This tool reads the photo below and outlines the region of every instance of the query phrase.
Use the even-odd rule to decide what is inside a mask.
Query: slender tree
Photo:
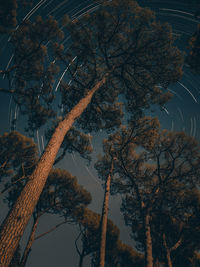
[[[181,77],[182,59],[181,54],[173,45],[172,31],[169,25],[156,23],[153,13],[149,9],[140,8],[135,1],[116,1],[103,1],[102,5],[94,12],[81,17],[80,20],[68,21],[67,31],[70,36],[69,41],[70,48],[66,51],[61,44],[55,44],[54,40],[63,35],[55,21],[51,18],[44,21],[39,17],[35,23],[24,21],[12,36],[11,41],[15,50],[13,62],[14,66],[0,73],[7,75],[9,81],[10,75],[14,72],[13,86],[6,89],[2,87],[1,91],[13,94],[15,100],[23,113],[27,114],[30,129],[38,128],[51,118],[57,116],[53,106],[54,94],[52,88],[54,79],[58,72],[55,62],[66,69],[67,83],[60,86],[61,96],[61,103],[64,113],[34,171],[8,216],[1,227],[0,256],[2,266],[8,266],[9,263],[36,205],[54,161],[65,136],[75,122],[83,129],[88,131],[101,129],[111,129],[121,123],[122,107],[118,100],[119,95],[123,96],[126,109],[132,114],[142,114],[143,109],[155,103],[164,104],[170,96],[162,91],[171,83],[176,81]],[[47,46],[50,42],[54,43],[54,54]]]
[[[105,187],[104,199],[103,204],[102,210],[101,227],[101,231],[100,248],[100,252],[99,267],[103,267],[105,266],[104,262],[105,262],[106,241],[107,229],[108,211],[109,206],[109,202],[110,188],[112,175],[113,169],[113,160],[111,163],[110,171],[106,180]]]
[[[145,144],[149,147],[151,146],[157,132],[159,123],[157,119],[153,119],[145,117],[137,121],[129,121],[129,129],[123,126],[121,127],[121,131],[114,134],[110,135],[108,139],[104,141],[104,150],[105,154],[104,157],[100,158],[98,162],[96,163],[96,167],[98,171],[100,177],[106,180],[105,184],[105,188],[109,187],[109,190],[105,190],[105,200],[107,194],[110,194],[110,185],[111,182],[110,171],[112,171],[112,175],[117,171],[118,167],[116,166],[114,167],[114,161],[117,160],[119,151],[125,149],[126,146],[135,144],[140,145]],[[103,208],[102,217],[102,221],[107,219],[108,202],[103,201],[105,202]],[[150,240],[149,235],[150,235],[149,216],[150,215],[146,214],[146,233],[148,240]],[[105,240],[106,230],[102,226],[102,231],[101,235]],[[100,264],[104,264],[102,259],[100,254]],[[105,249],[104,245],[101,250]],[[104,210],[107,212],[104,214]],[[151,255],[152,253],[147,254]],[[150,247],[151,249],[151,242]],[[143,205],[143,203],[140,204]]]
[[[164,214],[171,216],[179,220],[187,221],[189,213],[191,215],[191,206],[186,206],[183,200],[183,193],[186,194],[189,190],[194,189],[199,183],[199,163],[200,159],[198,143],[192,138],[183,133],[176,133],[164,131],[159,134],[152,135],[152,146],[150,147],[148,143],[142,146],[146,149],[139,153],[136,150],[136,143],[130,139],[130,129],[127,134],[121,133],[121,135],[116,134],[117,138],[115,139],[116,155],[118,154],[119,178],[114,179],[116,182],[114,186],[117,192],[125,193],[122,205],[122,210],[124,214],[126,224],[130,225],[135,236],[135,239],[140,241],[145,249],[146,266],[153,266],[153,256],[154,252],[152,235],[153,219],[153,214],[157,212],[158,218],[162,219],[156,226],[163,225],[167,217]],[[164,231],[157,226],[154,233],[160,231],[160,235],[166,252],[165,254],[168,264],[172,264],[170,257],[170,251],[176,250],[181,243],[181,235],[176,241],[172,240],[171,245],[167,244],[166,227]]]
[[[110,190],[112,177],[114,173],[114,160],[115,162],[114,140],[118,138],[116,133],[116,135],[111,135],[108,140],[105,139],[103,143],[103,149],[105,154],[103,157],[99,156],[99,160],[96,162],[95,167],[97,169],[99,177],[105,181],[105,185],[104,199],[102,211],[101,232],[100,255],[100,260],[99,265],[104,267],[105,256],[106,246],[105,248],[106,240],[106,236],[107,228],[106,230],[108,216],[109,200]],[[136,142],[139,142],[146,133],[146,141],[149,142],[151,141],[153,131],[156,131],[156,128],[150,128],[154,126],[157,127],[157,120],[152,121],[148,118],[144,118],[136,123],[135,122],[134,129],[130,134],[130,138],[133,140],[135,139]],[[130,121],[130,125],[134,126]],[[122,129],[124,128],[122,125]]]
[[[101,218],[100,214],[98,214],[86,208],[82,214],[77,216],[79,222],[80,232],[75,242],[76,248],[80,258],[79,263],[79,267],[83,267],[83,261],[86,256],[91,255],[91,264],[95,267],[99,265],[99,252],[100,230]],[[117,266],[126,267],[133,266],[133,264],[139,264],[136,266],[143,266],[143,258],[141,254],[135,251],[132,247],[127,245],[123,243],[119,240],[119,231],[118,226],[114,225],[112,221],[108,219],[108,230],[106,242],[107,247],[106,252],[105,258],[106,266],[111,267]]]
[[[95,165],[96,169],[99,170],[99,175],[103,178],[105,178],[104,191],[104,198],[102,210],[101,221],[101,234],[99,252],[99,266],[103,267],[104,265],[105,259],[106,245],[107,225],[108,216],[109,202],[110,189],[114,166],[113,157],[108,154],[101,158]],[[104,147],[104,152],[105,150],[105,145]]]
[[[80,256],[79,267],[83,267],[83,260],[85,256],[90,255],[96,259],[96,255],[99,258],[98,256],[100,239],[100,234],[101,218],[100,214],[94,212],[86,208],[82,214],[81,212],[81,217],[78,213],[77,219],[78,218],[80,230],[80,233],[78,237],[75,242],[76,248],[79,255]],[[116,243],[119,237],[119,230],[116,225],[114,225],[112,221],[108,219],[108,229],[109,229],[106,241],[107,246],[108,250]],[[80,239],[81,241],[81,247],[80,249],[78,243]]]

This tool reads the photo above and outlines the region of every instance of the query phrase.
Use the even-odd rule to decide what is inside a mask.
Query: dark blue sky
[[[161,122],[161,126],[170,130],[184,131],[200,140],[200,77],[196,75],[192,74],[188,66],[184,66],[184,75],[180,82],[168,88],[174,93],[173,99],[166,105],[166,109],[162,111],[155,109],[154,115],[158,116]],[[44,267],[67,266],[72,267],[78,265],[78,255],[75,250],[74,240],[78,233],[76,227],[69,225],[64,225],[52,233],[34,242],[31,254],[27,263],[27,267]],[[172,25],[174,34],[177,38],[176,43],[181,50],[185,50],[188,39],[195,30],[198,23],[200,23],[200,18],[195,18],[193,9],[187,4],[181,4],[182,0],[172,1],[166,1],[162,0],[152,1],[137,1],[144,6],[149,6],[156,11],[157,16],[159,20],[168,22]],[[91,192],[93,199],[90,208],[100,213],[103,196],[103,192],[100,181],[92,165],[87,167],[84,160],[79,158],[75,153],[74,155],[67,155],[65,159],[60,163],[59,167],[68,169],[72,174],[77,176],[78,180],[87,190]],[[59,20],[66,13],[75,18],[85,12],[89,12],[96,5],[95,1],[73,0],[60,1],[56,0],[36,1],[31,10],[23,15],[32,19],[39,14],[43,16],[52,15]],[[18,121],[16,130],[23,132],[20,126],[23,124],[23,118],[19,113],[10,97],[0,93],[0,99],[1,103],[0,108],[1,119],[0,130],[0,134],[10,130],[10,121],[16,116]],[[120,237],[124,242],[134,245],[133,241],[129,237],[129,230],[123,224],[123,220],[119,210],[120,203],[120,199],[116,197],[111,197],[110,213],[109,216],[121,229],[121,233]],[[47,230],[56,223],[60,221],[60,218],[47,216],[41,220],[38,229],[38,234]],[[6,67],[9,63],[11,56],[8,45],[7,40],[3,38],[0,39],[1,51],[1,55],[4,55],[2,63],[2,67]],[[103,134],[100,133],[93,137],[94,157],[99,151]],[[35,142],[37,142],[41,151],[43,148],[43,141],[42,132],[35,133]],[[4,80],[0,80],[1,88],[4,84]],[[86,260],[85,266],[89,266]]]

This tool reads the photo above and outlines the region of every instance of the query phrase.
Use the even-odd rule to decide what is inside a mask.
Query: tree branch
[[[37,236],[35,239],[36,240],[40,238],[53,231],[59,227],[60,226],[66,223],[67,223],[67,221],[63,221],[65,222],[62,222],[56,225],[47,231]]]

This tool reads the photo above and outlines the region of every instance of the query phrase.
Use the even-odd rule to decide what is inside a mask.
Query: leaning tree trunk
[[[145,237],[146,241],[145,258],[146,265],[144,266],[149,267],[153,267],[153,263],[152,248],[151,230],[150,227],[150,215],[148,212],[145,216]]]
[[[11,260],[22,236],[26,226],[31,216],[38,201],[50,171],[52,167],[60,147],[66,134],[70,129],[76,120],[83,112],[87,107],[91,100],[94,94],[105,82],[109,74],[107,73],[88,93],[84,98],[83,97],[66,116],[63,121],[60,122],[54,132],[48,144],[35,169],[14,205],[4,221],[1,227],[0,240],[0,267],[8,267]]]
[[[107,224],[108,216],[109,198],[110,192],[111,179],[113,168],[113,160],[111,163],[111,168],[108,176],[106,181],[105,188],[104,199],[102,211],[101,229],[100,249],[99,267],[104,267],[105,263],[105,259],[106,243]]]
[[[20,267],[24,267],[26,264],[29,254],[30,254],[32,245],[35,239],[35,235],[37,228],[39,220],[39,216],[35,218],[33,224],[26,247],[23,254],[22,258],[20,262]]]

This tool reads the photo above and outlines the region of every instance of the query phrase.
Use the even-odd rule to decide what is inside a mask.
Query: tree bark
[[[28,222],[32,214],[37,203],[55,159],[61,145],[66,134],[70,129],[76,120],[83,112],[87,107],[91,100],[95,92],[105,83],[109,73],[107,73],[88,93],[88,94],[79,101],[66,116],[63,121],[60,122],[54,132],[48,144],[35,169],[29,180],[25,186],[17,200],[1,226],[0,241],[0,267],[8,267],[10,263]]]
[[[34,221],[28,241],[25,249],[20,263],[20,267],[24,267],[26,264],[29,254],[30,254],[32,245],[35,239],[35,235],[37,228],[39,220],[39,216],[35,218]]]
[[[153,267],[153,263],[152,248],[151,229],[150,231],[150,215],[148,212],[145,216],[145,234],[146,244],[145,255],[146,267]]]
[[[105,188],[104,199],[102,211],[101,229],[100,249],[99,266],[100,267],[104,267],[105,265],[105,260],[106,242],[107,225],[108,215],[109,199],[110,191],[111,179],[113,168],[113,160],[111,163],[111,168],[108,176],[106,181]]]
[[[167,245],[166,241],[166,237],[164,232],[163,234],[163,243],[165,250],[166,254],[167,266],[169,267],[173,267],[171,259],[170,252],[171,252]]]

